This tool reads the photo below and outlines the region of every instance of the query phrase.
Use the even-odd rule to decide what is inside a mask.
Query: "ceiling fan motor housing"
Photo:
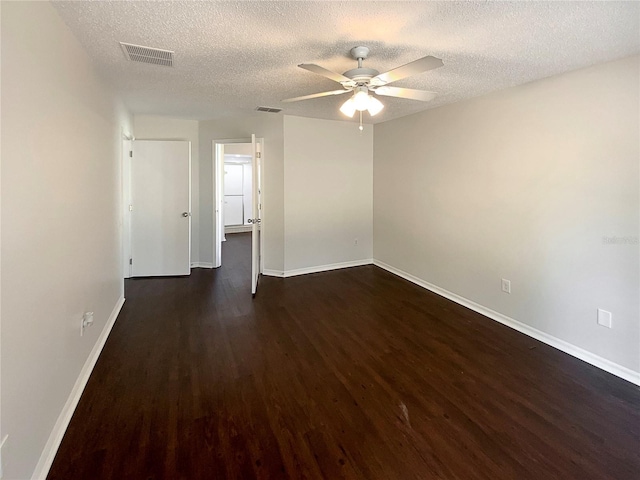
[[[378,75],[380,72],[374,69],[364,68],[357,68],[346,71],[342,74],[352,80],[357,84],[362,83],[368,83],[370,79]]]

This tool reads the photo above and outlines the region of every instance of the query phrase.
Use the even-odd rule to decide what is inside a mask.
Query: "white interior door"
[[[256,295],[259,276],[261,272],[261,225],[262,221],[261,214],[261,167],[263,147],[263,143],[262,139],[257,139],[252,133],[252,173],[253,177],[252,188],[253,217],[251,221],[252,225],[252,295]]]
[[[241,164],[237,164],[225,163],[224,170],[224,226],[233,226],[244,224],[243,205],[243,168]]]
[[[243,195],[243,167],[239,164],[235,164],[225,163],[224,170],[224,195]]]
[[[233,226],[242,225],[244,220],[243,215],[243,196],[233,195],[224,195],[224,222],[225,226]]]
[[[242,165],[243,169],[243,209],[244,225],[250,225],[248,220],[252,218],[253,206],[252,197],[253,199],[252,190],[253,179],[252,174],[252,165],[249,163]]]
[[[191,196],[190,173],[190,141],[169,141],[135,140],[133,144],[133,156],[131,164],[131,194],[132,198],[131,233],[132,276],[166,276],[190,274],[190,200]]]

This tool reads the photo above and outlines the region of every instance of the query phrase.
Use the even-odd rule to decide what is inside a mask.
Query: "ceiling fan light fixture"
[[[376,98],[370,95],[369,100],[368,111],[371,116],[374,116],[380,112],[384,107],[384,105]]]
[[[366,87],[360,87],[356,92],[353,97],[354,105],[357,111],[362,111],[367,110],[369,107],[371,98],[368,93]]]
[[[358,67],[340,74],[315,64],[298,64],[299,67],[311,72],[322,76],[340,84],[342,88],[341,90],[328,91],[286,99],[282,102],[293,102],[334,95],[351,93],[351,97],[341,105],[340,112],[351,119],[358,110],[360,118],[360,130],[362,130],[362,112],[367,110],[372,117],[384,110],[384,104],[377,99],[377,95],[395,97],[428,102],[434,99],[437,93],[426,91],[390,86],[386,85],[416,74],[426,72],[443,66],[442,60],[432,56],[426,56],[380,74],[377,70],[363,67],[362,62],[368,57],[369,49],[363,45],[351,49],[351,54],[358,63]],[[371,92],[376,93],[375,97]]]
[[[354,97],[350,98],[340,107],[340,111],[345,115],[351,118],[355,113],[356,109],[353,98]]]

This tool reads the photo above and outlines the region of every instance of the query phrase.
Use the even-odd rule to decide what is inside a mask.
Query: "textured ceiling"
[[[282,108],[284,113],[318,118],[345,119],[337,110],[347,96],[332,96],[283,105],[282,99],[340,88],[337,83],[296,67],[300,63],[315,63],[340,73],[357,66],[348,54],[355,45],[369,45],[371,52],[364,65],[382,72],[430,54],[444,60],[444,67],[396,82],[396,86],[438,91],[438,98],[428,103],[380,96],[386,108],[372,120],[366,113],[365,123],[375,123],[568,71],[640,52],[640,2],[334,2],[271,2],[261,1],[221,2],[53,1],[56,9],[94,60],[103,77],[120,93],[131,112],[197,119],[209,119],[253,112],[258,105]],[[128,62],[120,49],[119,41],[176,51],[174,68]]]

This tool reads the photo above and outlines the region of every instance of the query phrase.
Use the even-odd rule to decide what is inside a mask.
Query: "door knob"
[[[190,215],[190,213],[188,212],[183,212],[182,215],[184,217],[189,217]]]

